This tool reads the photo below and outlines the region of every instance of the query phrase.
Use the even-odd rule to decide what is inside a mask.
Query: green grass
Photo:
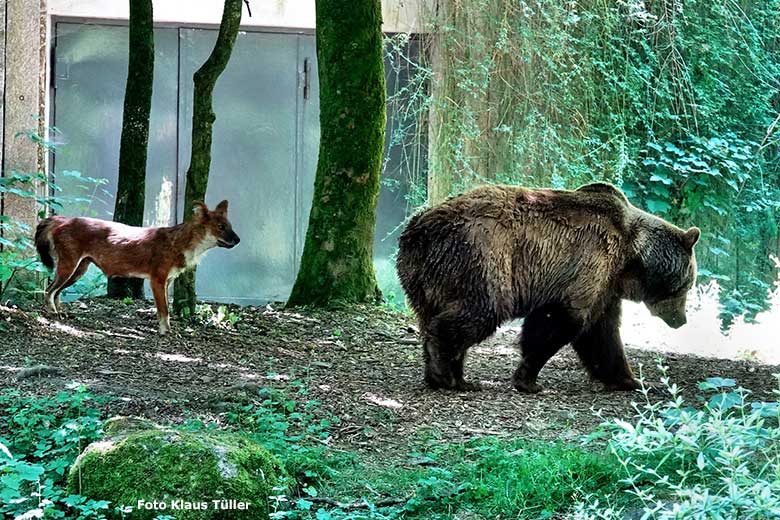
[[[334,478],[324,481],[318,491],[321,495],[336,498],[341,502],[352,502],[363,499],[372,504],[386,498],[404,499],[405,503],[371,513],[369,508],[358,516],[351,516],[332,509],[329,516],[319,513],[325,518],[391,518],[399,516],[410,519],[446,519],[466,511],[487,518],[549,518],[569,511],[572,504],[588,495],[610,497],[619,494],[620,465],[609,455],[589,452],[577,446],[520,439],[485,437],[460,444],[442,444],[427,450],[410,452],[406,461],[392,461],[366,464],[364,458],[358,458],[352,465],[338,469]]]

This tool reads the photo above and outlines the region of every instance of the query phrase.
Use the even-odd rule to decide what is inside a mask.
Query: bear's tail
[[[41,221],[36,228],[35,237],[35,246],[42,263],[46,267],[50,270],[54,268],[54,260],[52,254],[53,250],[53,246],[51,234],[52,229],[56,222],[52,216]]]

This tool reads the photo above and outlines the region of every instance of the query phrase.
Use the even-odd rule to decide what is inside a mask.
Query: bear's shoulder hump
[[[581,186],[574,191],[578,192],[595,193],[614,196],[621,200],[622,202],[629,203],[623,192],[613,185],[605,182],[596,182]]]

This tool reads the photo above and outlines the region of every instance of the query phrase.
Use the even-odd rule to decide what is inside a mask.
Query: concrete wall
[[[315,0],[250,0],[251,18],[247,14],[245,6],[242,25],[249,26],[312,29],[315,27]],[[183,25],[219,24],[223,3],[217,0],[154,0],[154,20],[159,23],[173,23]],[[49,13],[53,16],[95,18],[124,20],[128,18],[128,2],[124,0],[49,0]],[[426,0],[383,0],[383,9],[384,31],[389,32],[421,32],[418,24],[421,2]]]
[[[5,0],[5,5],[3,29],[5,33],[3,55],[4,91],[2,139],[2,175],[8,177],[14,171],[28,173],[39,171],[43,168],[43,154],[37,145],[28,138],[17,134],[41,128],[42,122],[39,118],[43,115],[44,101],[42,90],[45,80],[45,37],[46,31],[45,0]],[[3,200],[3,213],[29,225],[35,224],[37,210],[35,200],[6,194]]]

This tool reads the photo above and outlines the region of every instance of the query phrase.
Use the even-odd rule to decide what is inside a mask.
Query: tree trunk
[[[153,14],[152,0],[130,0],[129,33],[129,52],[128,71],[125,94],[119,158],[118,185],[113,220],[125,224],[139,226],[143,224],[147,151],[153,83],[154,63]],[[115,278],[108,281],[108,296],[116,298],[143,298],[143,279]]]
[[[194,74],[194,103],[193,110],[190,165],[186,175],[186,181],[184,207],[184,219],[192,218],[194,203],[205,200],[210,169],[213,126],[216,117],[213,111],[213,91],[217,80],[228,64],[237,36],[241,20],[242,10],[242,0],[225,0],[219,33],[212,52],[205,62]],[[195,268],[183,272],[174,282],[174,313],[188,317],[194,313],[196,301],[195,284]]]
[[[380,0],[317,0],[316,5],[316,37],[320,92],[320,123],[321,135],[313,201],[300,269],[288,305],[328,306],[335,303],[378,302],[381,298],[373,266],[373,246],[380,175],[383,155],[386,114]]]
[[[429,35],[430,49],[428,56],[430,60],[429,65],[433,73],[430,84],[431,94],[431,103],[429,109],[428,142],[428,163],[427,196],[428,204],[432,206],[444,201],[451,194],[453,182],[453,173],[449,157],[450,153],[445,131],[447,112],[447,97],[450,89],[449,76],[445,71],[447,58],[446,43],[451,37],[445,35],[442,26],[451,23],[452,10],[450,4],[450,0],[440,0],[433,4],[434,11],[429,15],[438,22],[432,29]]]

